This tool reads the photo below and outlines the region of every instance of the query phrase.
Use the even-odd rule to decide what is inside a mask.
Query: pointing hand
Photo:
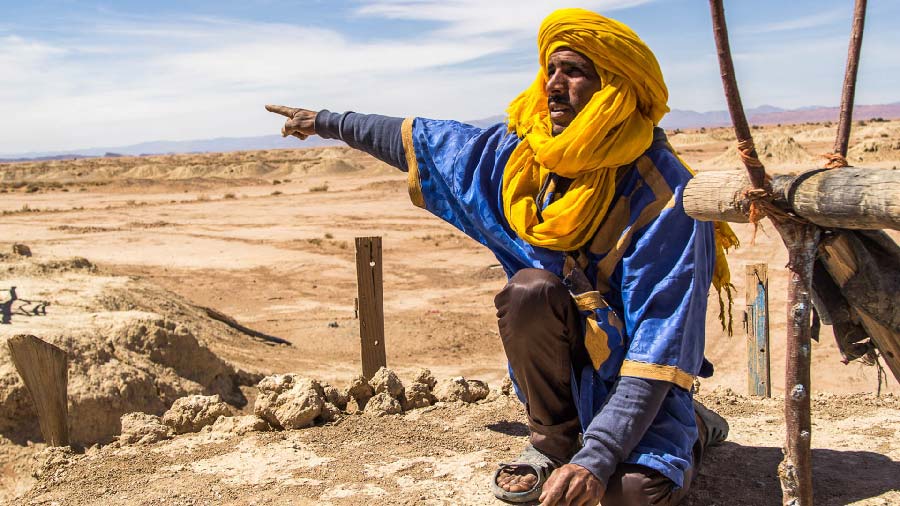
[[[278,105],[265,105],[267,111],[282,115],[288,118],[282,128],[281,132],[283,137],[291,135],[303,140],[310,135],[315,135],[315,119],[318,112],[298,108],[294,108]]]

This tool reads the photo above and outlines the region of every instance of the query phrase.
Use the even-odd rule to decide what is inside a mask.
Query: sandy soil
[[[90,259],[107,277],[138,277],[195,303],[222,311],[248,327],[289,340],[292,346],[274,346],[249,338],[205,342],[212,351],[237,368],[254,373],[297,372],[341,385],[359,372],[358,321],[354,316],[355,281],[354,236],[383,236],[385,328],[388,364],[403,376],[425,365],[440,378],[459,375],[483,379],[496,386],[505,375],[505,361],[497,334],[492,299],[506,280],[489,252],[407,200],[405,176],[365,156],[340,148],[319,149],[33,163],[0,166],[0,248],[7,252],[12,241],[26,243],[41,261],[78,256]],[[126,448],[93,450],[59,479],[45,480],[25,497],[32,504],[168,504],[362,503],[375,499],[404,503],[491,503],[485,484],[494,463],[516,452],[525,429],[519,406],[502,397],[475,407],[447,406],[379,420],[353,416],[337,425],[236,439],[200,434],[180,437],[146,452]],[[734,336],[723,335],[713,308],[707,318],[707,355],[716,366],[716,376],[703,382],[703,392],[719,391],[709,402],[726,408],[735,431],[732,441],[711,454],[691,504],[776,504],[780,495],[774,469],[780,457],[781,418],[777,401],[750,401],[722,390],[746,391],[746,351],[741,326],[744,265],[766,261],[770,269],[773,392],[783,394],[786,275],[786,253],[773,227],[765,225],[752,245],[750,226],[734,226],[744,245],[730,256],[737,293]],[[876,369],[856,363],[843,366],[827,326],[813,349],[812,390],[829,394],[817,405],[814,441],[819,504],[895,504],[899,502],[897,429],[900,416],[896,399],[865,396],[877,388]],[[774,172],[817,163],[814,155],[829,150],[834,128],[822,124],[765,128],[763,159]],[[670,138],[685,158],[699,170],[731,169],[733,137],[724,129],[678,133]],[[899,159],[900,122],[870,123],[855,130],[856,144],[872,144],[858,153],[860,166],[894,167]],[[0,444],[0,498],[10,498],[30,487],[28,459],[41,447]],[[0,289],[18,285],[22,298],[54,297],[53,291],[29,278],[0,275]],[[19,318],[0,328],[0,338],[41,329],[41,317]],[[897,394],[898,386],[892,377],[882,391]],[[866,472],[847,474],[848,466]]]

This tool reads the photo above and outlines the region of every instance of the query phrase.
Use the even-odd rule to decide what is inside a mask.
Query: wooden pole
[[[848,148],[852,119],[855,91],[863,33],[867,0],[856,0],[850,40],[849,44],[846,71],[843,84],[840,115],[834,148],[835,153],[846,159]]]
[[[363,376],[368,380],[372,378],[379,368],[386,366],[386,358],[384,338],[383,294],[382,271],[382,252],[381,237],[359,237],[355,239],[358,289],[362,369]]]
[[[752,396],[771,397],[769,332],[767,263],[746,265],[746,268],[747,341],[748,359],[748,393]]]
[[[752,143],[752,137],[741,99],[734,69],[722,0],[710,0],[710,5],[714,36],[717,48],[718,58],[723,86],[730,115],[735,131],[738,143],[750,143],[751,149],[748,154],[755,162],[748,163],[748,159],[744,160],[752,186],[757,189],[764,189],[766,176],[764,166],[759,162],[757,153]]]
[[[887,229],[900,230],[900,171],[885,169],[845,168],[839,171],[820,169],[797,176],[779,175],[772,177],[771,184],[775,205],[819,226],[848,229]],[[687,185],[684,191],[683,204],[686,213],[693,218],[705,221],[749,222],[750,200],[747,195],[751,187],[745,172],[738,170],[724,171],[706,171],[698,173]]]
[[[778,472],[783,493],[783,506],[811,506],[813,498],[812,489],[810,391],[811,335],[811,290],[812,274],[820,232],[818,227],[787,222],[773,221],[787,246],[789,256],[788,314],[788,323],[786,344],[787,352],[785,371],[785,411],[786,437],[783,460],[779,465]]]
[[[7,343],[15,367],[31,396],[36,410],[41,430],[46,443],[50,446],[67,446],[69,442],[67,407],[67,355],[63,350],[32,335],[16,335],[8,339]]]

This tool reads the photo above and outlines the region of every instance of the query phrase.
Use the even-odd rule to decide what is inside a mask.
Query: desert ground
[[[500,390],[507,372],[493,309],[493,297],[506,280],[490,252],[408,201],[406,175],[349,148],[299,149],[0,164],[0,291],[15,286],[20,299],[50,302],[44,315],[13,314],[11,325],[0,325],[0,342],[16,334],[34,334],[69,351],[70,423],[75,452],[48,449],[41,441],[33,408],[3,345],[0,349],[0,500],[10,504],[176,504],[496,504],[487,485],[496,463],[515,456],[528,434],[521,404]],[[734,336],[721,331],[714,294],[707,319],[707,355],[717,372],[699,384],[699,398],[728,418],[732,429],[728,443],[709,451],[687,505],[748,505],[781,503],[776,467],[781,458],[787,254],[772,226],[765,222],[755,236],[751,225],[734,225],[743,245],[729,255],[736,291]],[[350,410],[329,422],[294,430],[227,430],[215,425],[145,444],[123,442],[119,417],[135,410],[161,416],[179,396],[220,394],[235,415],[252,416],[259,382],[266,375],[292,373],[342,388],[360,372],[354,237],[382,236],[386,362],[407,385],[420,368],[428,368],[439,381],[460,376],[486,381],[492,392],[476,402],[449,401],[380,417]],[[876,366],[842,362],[829,328],[824,326],[820,341],[813,346],[813,453],[817,504],[900,505],[900,386],[891,375],[880,387]],[[745,264],[769,264],[773,399],[747,398],[745,341],[741,325]],[[769,126],[754,131],[763,162],[771,172],[785,173],[818,166],[834,140],[833,124]],[[699,171],[740,168],[733,135],[726,128],[670,132],[670,140],[683,158]],[[855,124],[849,160],[858,167],[896,168],[900,161],[900,121],[869,121]],[[288,340],[290,345],[272,344],[211,319],[203,308],[212,308],[256,331]],[[13,242],[29,246],[32,257],[12,253]]]

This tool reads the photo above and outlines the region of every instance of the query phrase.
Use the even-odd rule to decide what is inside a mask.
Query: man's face
[[[591,61],[581,54],[566,48],[560,48],[549,56],[546,72],[548,79],[546,89],[553,135],[557,135],[565,129],[590,100],[594,93],[601,89],[601,81]]]

